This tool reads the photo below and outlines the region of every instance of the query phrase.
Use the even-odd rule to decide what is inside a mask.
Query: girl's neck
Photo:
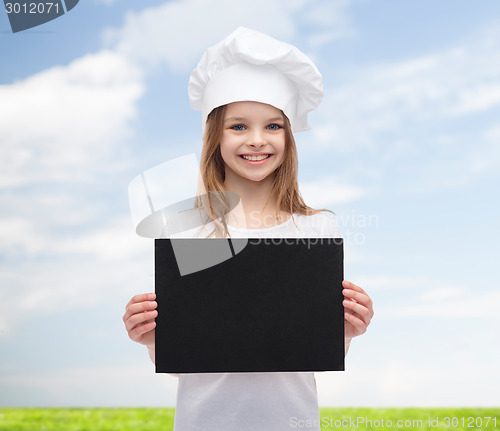
[[[229,215],[228,220],[228,224],[234,227],[255,229],[271,227],[285,222],[290,215],[283,211],[278,211],[279,216],[278,220],[276,219],[277,201],[276,196],[271,196],[272,192],[272,177],[270,176],[259,182],[243,179],[236,181],[232,180],[231,177],[226,177],[224,184],[226,190],[237,193],[240,197],[240,203]]]

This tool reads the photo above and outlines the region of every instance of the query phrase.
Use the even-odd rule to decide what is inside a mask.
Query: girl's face
[[[285,146],[285,137],[284,120],[282,112],[271,105],[250,101],[242,101],[228,104],[226,108],[222,135],[220,145],[221,154],[225,164],[225,170],[226,180],[230,178],[232,180],[241,179],[253,181],[262,181],[275,171],[280,165],[283,159]]]

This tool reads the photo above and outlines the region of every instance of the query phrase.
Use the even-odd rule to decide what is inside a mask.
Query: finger
[[[125,313],[123,317],[123,321],[126,322],[129,318],[135,314],[137,314],[145,311],[149,311],[156,308],[157,306],[157,302],[155,301],[146,301],[138,303],[134,303],[128,306]]]
[[[368,296],[368,294],[359,286],[349,281],[345,280],[343,280],[342,284],[344,288],[347,288],[355,290],[364,294]]]
[[[138,308],[133,305],[131,306],[127,310],[122,319],[127,329],[131,328],[131,323],[135,325],[138,321],[143,320],[141,316],[144,316],[144,314],[152,310],[152,307],[145,306],[145,303],[141,303]]]
[[[352,311],[354,315],[362,320],[365,324],[367,326],[370,324],[371,318],[369,310],[364,306],[355,302],[348,300],[344,300],[343,303],[344,307],[347,308]]]
[[[150,331],[154,329],[156,325],[156,322],[152,321],[138,326],[129,332],[129,338],[133,340],[134,341],[138,341],[141,337],[141,336]]]
[[[367,295],[358,291],[357,291],[350,289],[344,289],[342,292],[346,299],[355,300],[353,301],[363,304],[367,309],[372,310],[373,303],[370,297]]]
[[[146,301],[151,301],[156,299],[156,294],[154,293],[146,293],[144,294],[140,294],[133,297],[132,298],[126,306],[125,308],[134,303],[136,303]]]
[[[158,313],[156,309],[151,311],[147,311],[140,313],[132,315],[125,323],[125,324],[127,331],[129,331],[133,330],[136,326],[144,324],[144,323],[153,319],[157,316]]]
[[[144,321],[139,322],[138,324],[132,327],[131,328],[129,332],[128,330],[129,334],[131,333],[135,333],[135,330],[136,332],[138,328],[140,329],[145,326],[146,327],[151,327],[150,323],[151,324],[153,322],[156,324],[154,317],[153,319],[148,319]]]
[[[148,310],[150,311],[146,311],[132,315],[128,320],[126,325],[128,324],[129,328],[132,329],[138,324],[140,324],[152,319],[156,318],[158,314],[158,310]]]
[[[366,330],[366,326],[364,322],[360,319],[352,314],[348,312],[345,312],[345,319],[351,323],[358,330],[359,334],[363,334]]]

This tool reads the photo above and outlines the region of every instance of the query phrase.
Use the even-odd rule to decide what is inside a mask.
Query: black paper
[[[289,372],[344,370],[344,314],[342,289],[343,271],[343,240],[339,238],[262,238],[236,239],[208,238],[191,239],[155,239],[155,288],[158,314],[156,318],[155,339],[156,373]],[[212,255],[211,266],[181,277],[174,250],[179,250],[179,244],[193,255],[203,246],[203,256]],[[220,258],[221,263],[213,265],[213,253],[207,252],[207,244],[217,250],[227,247],[230,258]],[[190,253],[183,252],[182,259],[187,259]]]

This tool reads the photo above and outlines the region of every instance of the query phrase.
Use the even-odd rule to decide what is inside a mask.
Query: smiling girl
[[[218,214],[201,198],[196,205],[204,213],[205,221],[202,227],[174,234],[168,237],[196,237],[200,236],[269,238],[306,237],[341,237],[332,212],[326,209],[316,210],[306,205],[300,195],[297,181],[298,159],[293,132],[308,130],[307,113],[319,104],[323,95],[321,76],[312,62],[295,47],[241,26],[217,45],[208,48],[190,77],[189,94],[193,108],[202,110],[203,142],[200,170],[206,192],[219,191],[235,192],[240,198],[239,204],[228,213]],[[320,430],[318,402],[314,372],[275,372],[271,373],[235,373],[179,374],[174,431],[199,430],[260,430],[289,430],[299,420],[314,426],[307,429]],[[130,338],[147,346],[151,359],[154,363],[156,302],[154,293],[134,296],[126,307],[123,319]],[[361,287],[344,280],[345,334],[346,354],[352,338],[364,333],[373,316],[372,300]]]

